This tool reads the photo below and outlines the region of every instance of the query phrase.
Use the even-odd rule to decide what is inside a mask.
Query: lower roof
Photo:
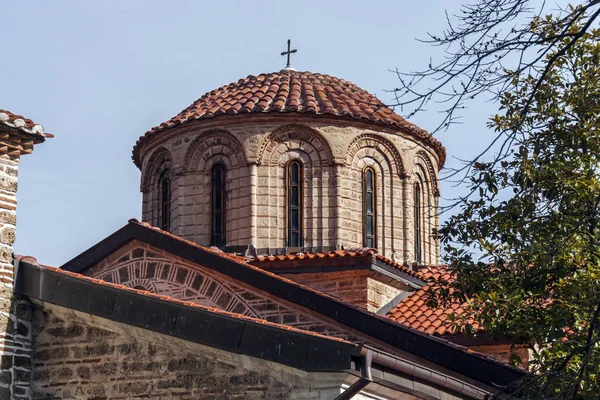
[[[349,369],[351,365],[351,353],[358,346],[342,339],[331,337],[213,308],[107,282],[57,268],[33,264],[29,256],[18,263],[15,293],[34,299],[117,322],[139,327],[189,341],[286,365],[308,371],[336,371]]]
[[[484,355],[421,331],[412,328],[344,302],[339,299],[281,277],[245,262],[239,257],[233,257],[221,252],[206,248],[136,220],[131,220],[127,225],[61,267],[63,270],[79,273],[83,272],[131,241],[138,240],[225,275],[235,280],[249,284],[257,289],[324,316],[383,343],[490,386],[506,386],[524,376],[525,372]]]

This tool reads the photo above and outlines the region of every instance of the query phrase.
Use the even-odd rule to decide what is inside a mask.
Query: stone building
[[[202,245],[217,245],[227,251],[244,252],[250,244],[261,254],[284,254],[295,251],[326,251],[344,248],[370,247],[378,249],[380,254],[403,262],[438,263],[440,247],[431,234],[438,224],[437,207],[439,192],[436,174],[445,161],[445,149],[431,135],[400,117],[375,97],[351,83],[326,75],[285,69],[279,72],[248,77],[208,93],[170,120],[148,131],[137,143],[133,151],[133,161],[142,170],[143,220]],[[164,208],[164,182],[169,184],[169,209]],[[222,196],[222,203],[214,204],[214,196]],[[293,179],[298,179],[299,186],[291,188]],[[291,177],[295,169],[299,175]],[[217,188],[219,178],[223,183]]]
[[[493,340],[472,320],[478,334],[474,339],[459,335],[447,314],[461,311],[460,303],[443,310],[427,307],[427,286],[433,279],[449,277],[439,264],[439,245],[432,233],[438,227],[438,172],[445,160],[445,149],[428,133],[403,119],[366,91],[335,77],[285,68],[280,72],[251,76],[206,94],[172,119],[150,130],[134,145],[133,160],[141,170],[142,220],[130,220],[124,227],[58,268],[38,264],[34,257],[15,257],[11,256],[16,210],[16,159],[49,136],[29,120],[0,111],[2,194],[2,306],[4,341],[1,361],[0,398],[31,399],[69,398],[74,399],[481,399],[525,375],[524,371],[506,364],[513,342]]]

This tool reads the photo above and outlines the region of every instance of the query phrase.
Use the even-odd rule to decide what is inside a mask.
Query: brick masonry
[[[137,288],[183,300],[236,313],[331,336],[353,340],[348,331],[334,324],[327,323],[276,299],[267,297],[265,293],[260,293],[250,286],[246,286],[196,264],[192,264],[171,254],[138,242],[134,241],[87,271],[84,275],[127,286]]]
[[[375,272],[374,271],[347,271],[327,273],[285,274],[280,275],[284,277],[312,288],[337,297],[349,303],[366,309],[372,312],[376,312],[391,301],[398,295],[413,290],[399,282]]]
[[[0,399],[27,399],[29,395],[30,365],[31,355],[31,308],[27,300],[13,295],[14,272],[12,248],[16,237],[16,209],[17,205],[16,194],[18,186],[18,172],[19,158],[4,153],[0,158]]]
[[[227,167],[226,196],[226,225],[227,245],[244,248],[250,244],[273,253],[284,251],[286,230],[284,168],[287,161],[298,158],[304,165],[304,248],[313,250],[343,246],[349,248],[362,247],[362,169],[371,165],[376,171],[377,246],[380,253],[396,260],[412,262],[414,258],[414,231],[413,194],[414,182],[421,182],[423,193],[421,214],[423,263],[437,263],[439,259],[439,242],[430,234],[438,225],[438,187],[437,180],[438,162],[436,152],[406,135],[379,130],[366,125],[353,125],[307,117],[258,119],[251,114],[228,124],[203,121],[201,128],[187,126],[159,133],[141,152],[142,169],[143,219],[157,226],[159,213],[157,177],[167,164],[174,172],[171,209],[171,232],[205,246],[210,243],[210,170],[217,162]]]

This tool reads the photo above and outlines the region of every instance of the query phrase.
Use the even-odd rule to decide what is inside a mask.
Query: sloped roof
[[[439,141],[426,131],[407,121],[373,95],[350,82],[328,75],[305,71],[284,70],[277,72],[249,76],[205,94],[174,117],[148,131],[137,141],[133,151],[133,158],[137,164],[139,146],[143,141],[161,131],[194,121],[214,118],[220,115],[263,114],[271,114],[296,113],[348,118],[389,127],[408,133],[432,146],[443,160],[445,156],[445,149]]]
[[[20,259],[16,292],[34,299],[126,324],[135,326],[198,343],[276,362],[309,371],[350,368],[352,350],[357,346],[345,340],[295,328],[210,307],[116,284],[60,269],[37,264],[31,256]]]
[[[476,333],[485,331],[482,326],[472,318],[468,318],[466,314],[466,305],[455,301],[448,305],[435,308],[431,308],[428,304],[431,298],[430,291],[436,281],[450,281],[453,279],[451,271],[445,266],[440,265],[438,266],[433,265],[421,268],[417,273],[422,279],[431,283],[418,290],[405,298],[389,311],[386,316],[392,320],[415,329],[439,336],[457,334],[457,328],[466,328],[468,323]],[[456,318],[461,318],[453,321],[452,315]]]
[[[209,249],[136,220],[130,220],[130,223],[61,267],[69,271],[80,273],[131,241],[138,240],[166,251],[220,273],[240,282],[247,282],[257,289],[312,311],[373,339],[455,371],[461,374],[489,385],[506,385],[523,376],[523,372],[489,357],[422,331],[417,330],[343,301],[334,297],[284,278],[224,253]]]
[[[53,135],[44,132],[43,127],[30,119],[3,109],[0,109],[0,128],[3,126],[11,128],[16,129],[23,132],[28,134],[37,136],[41,138],[49,137],[53,137]]]

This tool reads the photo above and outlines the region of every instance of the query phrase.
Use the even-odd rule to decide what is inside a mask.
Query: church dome
[[[277,72],[249,76],[207,93],[181,112],[167,121],[147,131],[137,142],[133,151],[133,159],[138,164],[138,149],[143,141],[161,131],[198,120],[210,119],[222,115],[234,115],[256,113],[265,114],[300,113],[352,119],[404,131],[429,144],[435,149],[442,161],[445,157],[445,148],[426,131],[407,121],[374,96],[351,82],[328,75],[290,69]]]
[[[318,252],[361,247],[376,248],[381,255],[405,262],[439,262],[439,242],[431,233],[439,226],[437,213],[439,192],[437,174],[444,162],[445,152],[441,144],[426,131],[407,121],[370,93],[347,81],[322,74],[285,69],[279,72],[250,76],[207,93],[173,118],[150,130],[138,140],[133,151],[133,160],[142,172],[140,188],[143,194],[142,220],[201,245],[215,246],[228,252],[271,255],[295,252]]]

